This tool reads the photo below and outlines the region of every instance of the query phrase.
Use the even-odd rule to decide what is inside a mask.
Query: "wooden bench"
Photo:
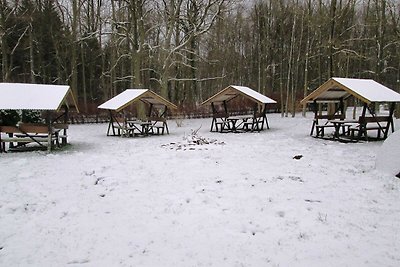
[[[112,130],[112,135],[116,136],[114,135],[120,136],[124,134],[124,131],[126,123],[125,119],[121,117],[115,117],[117,118],[112,117],[112,122],[110,122],[108,132],[107,130],[107,135],[110,135],[110,130]]]
[[[316,133],[316,137],[324,137],[325,133],[325,128],[334,128],[334,125],[327,124],[329,120],[341,119],[343,120],[344,119],[344,115],[337,114],[323,115],[318,115],[318,114],[314,117],[310,135],[313,135],[314,129],[315,128]],[[326,120],[326,122],[322,125],[319,124],[319,120]]]
[[[377,131],[377,134],[376,139],[379,140],[386,139],[386,138],[388,134],[391,121],[391,116],[374,116],[364,117],[360,116],[359,119],[358,125],[354,127],[350,127],[349,132],[350,130],[350,135],[352,140],[357,139],[355,138],[359,139],[363,137],[367,140],[369,139],[368,134],[368,132],[373,131]]]
[[[57,133],[58,135],[58,137],[61,141],[61,145],[66,145],[68,143],[67,140],[68,136],[67,131],[69,129],[69,125],[65,123],[55,123],[54,122],[53,127]]]
[[[46,148],[49,152],[54,144],[59,145],[59,138],[58,134],[59,130],[53,128],[49,129],[48,125],[42,124],[22,123],[17,126],[0,126],[0,152],[6,152],[6,143],[9,143],[9,148],[13,149],[19,147],[24,146],[30,143],[35,143],[39,145],[39,147]],[[7,137],[2,136],[3,132]],[[47,145],[42,144],[47,142]]]
[[[333,125],[329,125],[329,124],[327,125],[317,125],[315,126],[316,132],[316,137],[324,137],[325,133],[325,129],[328,128],[332,128],[336,127]]]
[[[222,114],[214,114],[213,117],[211,125],[211,133],[215,127],[215,129],[216,132],[220,132],[229,131],[230,129],[229,123],[228,123],[226,119],[230,116],[229,115],[225,113],[220,113]]]
[[[135,119],[133,120],[127,120],[126,123],[125,127],[121,130],[123,130],[123,134],[122,136],[128,137],[141,136],[145,136],[149,135],[150,131],[151,122],[147,121],[137,120],[139,119]]]
[[[149,117],[148,120],[151,124],[149,127],[149,132],[154,135],[163,135],[165,131],[169,134],[169,131],[167,123],[165,118],[161,117]]]
[[[256,115],[251,118],[250,118],[243,122],[243,130],[248,131],[259,131],[263,130],[264,126],[264,123],[266,123],[268,129],[269,127],[269,126],[265,115],[261,113],[257,113]]]

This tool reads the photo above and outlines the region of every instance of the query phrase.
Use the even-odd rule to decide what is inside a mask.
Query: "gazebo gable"
[[[59,111],[63,105],[71,106],[75,107],[79,112],[75,98],[70,87],[66,85],[31,84],[19,83],[0,83],[0,109],[7,110],[46,110]]]
[[[227,102],[237,97],[237,96],[241,96],[259,104],[266,104],[270,103],[272,104],[276,103],[276,101],[267,97],[248,87],[242,86],[230,85],[224,89],[208,99],[201,104],[202,105],[210,104],[214,102]]]
[[[148,89],[128,89],[123,92],[107,101],[97,108],[104,109],[113,110],[119,112],[127,107],[137,101],[141,101],[147,104],[154,105],[163,105],[169,108],[177,109],[177,106],[167,100],[159,95],[153,92]]]
[[[358,99],[367,104],[374,102],[400,102],[400,94],[372,80],[366,79],[335,78],[331,78],[306,97],[300,102],[303,105],[313,101],[320,102],[337,102],[345,99],[351,96],[353,96]]]

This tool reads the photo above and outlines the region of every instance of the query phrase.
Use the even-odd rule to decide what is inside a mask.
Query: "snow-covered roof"
[[[159,95],[148,89],[127,89],[99,106],[97,107],[100,109],[105,109],[119,111],[123,109],[138,100],[142,101],[149,104],[158,105],[164,105],[170,108],[177,109],[177,106],[165,99]]]
[[[276,101],[248,87],[242,86],[231,85],[219,92],[202,103],[202,105],[209,104],[213,102],[219,102],[228,101],[238,96],[239,95],[241,95],[252,100],[261,104],[272,104],[277,103]]]
[[[77,108],[75,100],[69,85],[53,85],[37,84],[15,83],[0,83],[0,109],[9,110],[59,110],[64,103],[73,105]],[[67,103],[67,97],[70,96],[72,103]]]
[[[400,102],[400,94],[381,84],[371,79],[363,79],[341,78],[333,77],[326,82],[314,91],[301,101],[302,104],[306,104],[307,102],[318,101],[322,102],[327,101],[331,101],[343,99],[353,96],[368,104],[374,102]]]

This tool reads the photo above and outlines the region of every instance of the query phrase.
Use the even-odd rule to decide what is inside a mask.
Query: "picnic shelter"
[[[392,133],[394,129],[393,115],[397,101],[400,102],[400,94],[389,88],[373,80],[369,79],[339,78],[334,77],[327,81],[303,99],[300,103],[304,105],[312,103],[314,111],[314,117],[311,129],[310,135],[320,138],[325,138],[343,141],[376,140],[386,139],[391,129]],[[346,118],[346,110],[351,101],[354,106],[353,119]],[[356,106],[357,102],[362,103],[361,114],[356,118]],[[383,112],[379,111],[379,105],[385,105],[387,108]],[[326,135],[329,128],[331,135]]]
[[[260,131],[264,129],[264,124],[269,130],[269,126],[266,113],[268,104],[276,104],[276,101],[248,87],[234,85],[230,85],[205,101],[200,105],[211,105],[213,116],[210,131],[213,132],[235,132],[256,131]],[[228,107],[229,102],[241,96],[245,100],[249,100],[252,106],[251,114],[236,116]],[[244,104],[243,100],[239,103]]]
[[[110,119],[107,132],[107,136],[136,136],[161,135],[165,133],[169,134],[169,131],[166,116],[168,109],[176,110],[177,106],[167,100],[149,89],[127,89],[99,106],[97,107],[100,109],[105,109],[109,111]],[[133,105],[139,101],[146,104],[147,108],[147,117],[144,119],[140,119],[130,116],[126,110],[132,105]]]
[[[0,125],[0,152],[5,152],[7,143],[9,150],[25,150],[37,148],[51,150],[55,145],[59,146],[67,144],[68,112],[72,108],[79,112],[74,95],[70,87],[66,85],[31,84],[23,83],[0,83],[0,110],[7,111],[13,110],[22,113],[26,111],[38,111],[41,116],[40,120],[34,123],[24,122],[19,122],[11,125],[7,124],[3,121]]]

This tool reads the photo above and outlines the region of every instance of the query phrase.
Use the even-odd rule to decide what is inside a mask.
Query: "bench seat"
[[[8,137],[4,138],[1,138],[1,142],[10,142],[25,143],[29,143],[37,141],[38,142],[48,142],[48,138],[46,137],[34,137],[34,140],[28,137]],[[54,140],[55,138],[56,137],[51,138]]]
[[[18,126],[0,126],[0,134],[5,133],[0,136],[0,152],[5,152],[6,148],[6,143],[10,143],[9,149],[24,146],[30,143],[34,143],[38,144],[41,148],[46,148],[50,151],[52,146],[56,145],[60,146],[59,138],[60,138],[59,131],[60,133],[61,129],[49,128],[47,125],[41,124],[23,123]],[[62,137],[63,144],[66,143],[66,136]],[[61,125],[62,129],[66,129],[66,127]]]
[[[324,137],[325,133],[325,128],[334,128],[334,125],[316,125],[316,136],[319,137]]]

